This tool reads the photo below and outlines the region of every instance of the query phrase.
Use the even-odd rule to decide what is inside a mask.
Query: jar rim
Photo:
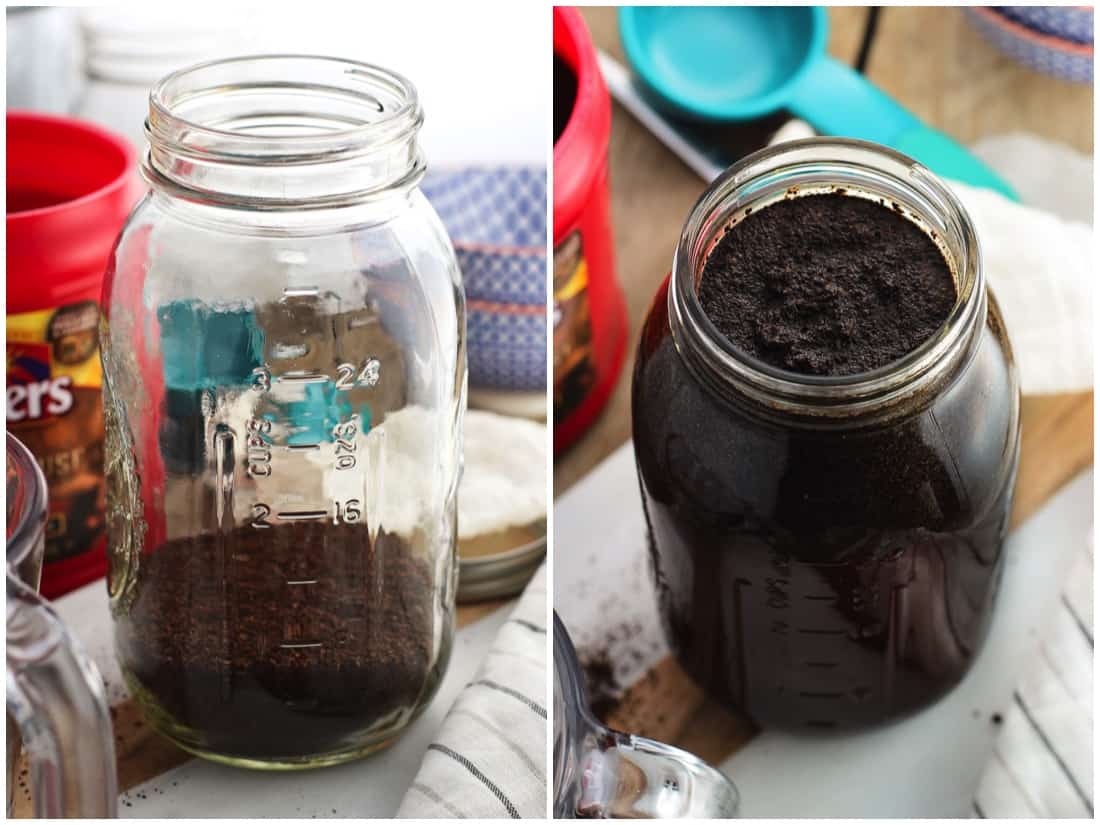
[[[146,124],[147,134],[151,141],[157,137],[155,131],[158,120],[184,125],[191,137],[209,136],[227,141],[239,141],[241,149],[260,149],[266,145],[285,142],[316,150],[326,144],[334,146],[368,140],[376,145],[379,132],[394,131],[400,132],[419,127],[422,115],[416,88],[404,75],[374,64],[337,57],[320,55],[281,53],[250,55],[209,60],[179,69],[163,77],[152,89],[149,97],[150,117]],[[211,90],[200,87],[197,91],[187,92],[179,87],[188,80],[221,69],[291,65],[295,62],[306,62],[343,71],[346,80],[371,81],[386,84],[400,96],[400,106],[389,111],[380,108],[383,117],[342,129],[326,131],[320,134],[275,136],[213,126],[182,116],[178,110],[181,104],[196,97],[211,94]],[[285,87],[316,88],[316,85],[273,76],[265,82]],[[364,88],[350,91],[365,95]]]
[[[399,73],[372,64],[336,57],[297,54],[270,54],[212,60],[181,69],[166,76],[151,90],[145,131],[149,146],[141,171],[152,187],[178,199],[245,210],[294,211],[351,206],[415,187],[427,168],[416,138],[424,118],[415,86]]]
[[[912,158],[886,147],[857,139],[816,137],[770,146],[743,159],[718,176],[692,207],[675,251],[668,299],[671,326],[678,348],[702,357],[688,360],[689,366],[703,369],[709,385],[730,383],[751,398],[776,410],[814,415],[848,415],[873,410],[912,393],[944,372],[951,355],[960,351],[985,314],[985,283],[978,240],[968,213],[949,186]],[[795,175],[807,171],[814,184],[796,183],[810,193],[843,187],[877,196],[890,183],[911,209],[907,218],[926,229],[925,221],[941,216],[947,225],[934,240],[944,253],[956,283],[957,300],[942,325],[916,348],[892,362],[869,371],[840,375],[812,375],[782,369],[753,357],[720,332],[703,309],[696,290],[704,261],[723,231],[740,219],[736,214],[760,200],[742,200],[733,210],[729,207],[766,176]],[[717,229],[707,222],[724,209],[728,211]],[[704,255],[699,255],[701,241],[709,241]],[[954,250],[944,247],[950,239],[958,248]],[[842,176],[828,184],[830,174]]]

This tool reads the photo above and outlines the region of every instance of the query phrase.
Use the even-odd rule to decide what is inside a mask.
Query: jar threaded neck
[[[329,208],[358,203],[391,191],[414,187],[423,175],[426,166],[416,138],[424,118],[414,86],[401,75],[376,66],[343,59],[295,55],[271,55],[213,61],[186,68],[164,78],[151,91],[146,131],[149,147],[142,170],[152,186],[188,199],[247,209],[288,209]]]

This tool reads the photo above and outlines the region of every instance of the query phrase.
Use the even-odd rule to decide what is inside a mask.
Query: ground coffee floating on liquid
[[[817,375],[849,375],[888,365],[920,346],[945,322],[958,297],[950,268],[935,240],[897,210],[866,198],[839,194],[815,194],[784,199],[746,216],[727,231],[708,256],[698,290],[702,307],[719,331],[745,352],[766,363],[793,372]]]
[[[153,700],[186,730],[183,740],[228,756],[294,759],[338,750],[373,725],[411,709],[432,680],[434,593],[429,565],[401,537],[383,532],[371,543],[366,526],[313,522],[257,530],[249,527],[222,536],[209,534],[167,542],[141,558],[137,590],[129,617],[120,620],[118,641],[123,662]]]

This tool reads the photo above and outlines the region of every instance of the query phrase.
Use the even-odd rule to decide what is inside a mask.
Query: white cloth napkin
[[[1092,288],[1095,275],[1094,234],[1090,225],[1067,221],[1033,207],[1014,203],[995,192],[951,182],[974,222],[989,284],[999,304],[1019,370],[1022,391],[1026,394],[1069,392],[1093,387],[1092,319]]]
[[[398,818],[544,818],[546,814],[548,773],[546,767],[547,721],[546,569],[544,565],[531,581],[510,618],[501,629],[479,671],[453,705],[426,754],[415,779],[398,811]]]
[[[1000,718],[999,731],[975,797],[973,812],[979,818],[1042,817],[1072,818],[1093,817],[1093,542],[1082,541],[1053,617],[1039,639],[1031,667],[1025,669],[1008,706]]]

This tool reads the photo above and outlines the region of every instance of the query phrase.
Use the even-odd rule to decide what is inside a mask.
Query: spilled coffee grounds
[[[417,557],[403,538],[382,531],[372,545],[365,526],[306,523],[168,541],[141,558],[136,596],[128,618],[119,618],[119,648],[123,663],[147,694],[183,731],[179,737],[193,746],[240,757],[293,759],[337,750],[355,743],[355,735],[411,708],[434,681],[432,577],[427,560]]]
[[[767,364],[796,373],[833,376],[859,373],[885,366],[921,346],[946,320],[958,297],[951,270],[939,247],[925,231],[893,209],[866,198],[840,194],[817,194],[786,198],[750,214],[730,228],[712,250],[704,266],[699,291],[701,306],[720,332],[742,350]]]

